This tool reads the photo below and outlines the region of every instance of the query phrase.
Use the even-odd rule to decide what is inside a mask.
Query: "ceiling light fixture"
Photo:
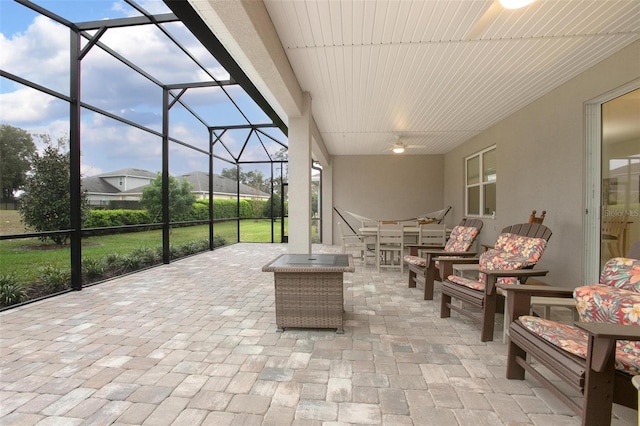
[[[405,150],[405,148],[403,144],[401,143],[396,143],[393,148],[393,152],[397,154],[403,153]]]
[[[499,0],[499,3],[506,9],[516,9],[524,7],[532,3],[535,0]]]

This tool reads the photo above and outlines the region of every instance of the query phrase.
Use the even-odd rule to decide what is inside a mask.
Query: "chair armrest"
[[[590,334],[600,338],[608,338],[618,340],[640,341],[640,327],[633,325],[629,325],[605,323],[593,323],[575,322],[574,325],[584,330]]]
[[[544,270],[529,269],[507,270],[489,270],[479,269],[479,272],[489,275],[497,277],[520,277],[541,276],[545,276],[550,271]]]
[[[479,264],[479,259],[475,257],[466,257],[451,258],[448,256],[463,256],[459,254],[453,254],[450,252],[446,252],[446,256],[433,258],[433,259],[442,263],[459,264]],[[472,256],[475,254],[470,254]]]
[[[478,254],[474,251],[466,251],[458,252],[446,251],[442,251],[438,253],[435,254],[446,256],[470,257],[474,257]],[[431,251],[427,250],[424,252],[428,253]]]
[[[573,298],[573,288],[548,286],[528,285],[519,285],[499,283],[496,286],[507,293],[507,310],[513,321],[523,315],[530,315],[531,297],[556,297]]]
[[[522,284],[524,285],[517,285],[500,283],[495,285],[505,292],[509,293],[509,298],[513,292],[513,294],[523,293],[538,297],[565,297],[569,298],[573,297],[574,288],[552,286],[532,285]]]
[[[444,250],[444,246],[424,245],[412,244],[409,244],[404,247],[408,247],[410,252],[409,254],[413,256],[418,256],[419,252],[422,250],[426,250],[430,249],[436,251],[442,251],[443,248]]]
[[[497,278],[502,277],[513,277],[517,278],[521,277],[540,276],[545,276],[549,272],[546,270],[522,269],[516,270],[491,270],[479,269],[479,272],[486,274],[486,281],[485,292],[487,295],[491,295],[495,289]]]
[[[591,362],[588,367],[597,372],[602,372],[607,368],[607,364],[612,363],[612,355],[615,356],[616,340],[623,340],[640,341],[640,328],[635,325],[626,325],[606,323],[589,323],[575,322],[575,326],[589,333],[587,360]]]
[[[445,256],[441,257],[437,257],[433,260],[439,262],[439,269],[440,269],[442,278],[445,279],[453,273],[453,265],[458,264],[478,264],[480,258],[474,257],[464,257],[460,254],[454,254],[454,252],[447,252]],[[470,252],[463,252],[470,256],[475,255]]]

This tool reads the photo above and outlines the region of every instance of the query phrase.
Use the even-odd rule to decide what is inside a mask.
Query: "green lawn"
[[[38,267],[49,265],[59,268],[68,268],[70,264],[70,248],[66,246],[60,247],[50,243],[44,243],[36,239],[13,240],[0,241],[0,275],[14,274],[19,282],[26,283],[34,282],[38,276]],[[136,249],[145,248],[156,248],[162,245],[162,230],[149,231],[90,237],[83,239],[82,255],[83,259],[100,259],[111,254],[126,255]],[[271,242],[270,220],[243,220],[241,224],[241,242]],[[207,225],[171,229],[170,242],[173,247],[189,241],[208,239],[208,227]],[[231,222],[214,224],[214,234],[225,239],[228,244],[237,242],[237,232],[236,221]],[[280,242],[280,222],[275,223],[275,242]],[[5,226],[2,232],[7,234]],[[14,233],[17,228],[13,225]]]

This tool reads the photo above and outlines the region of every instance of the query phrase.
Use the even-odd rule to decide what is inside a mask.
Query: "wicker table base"
[[[261,269],[265,272],[274,272],[274,278],[276,313],[276,322],[279,332],[288,327],[299,328],[335,328],[339,334],[343,332],[343,272],[354,272],[353,259],[351,255],[282,255]]]

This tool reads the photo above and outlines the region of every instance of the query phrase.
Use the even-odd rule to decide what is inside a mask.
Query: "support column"
[[[289,118],[288,149],[288,237],[289,253],[311,254],[311,166],[312,162],[311,151],[311,124],[312,120],[311,111],[311,99],[309,93],[303,93],[303,110],[300,117],[293,117]]]
[[[322,216],[323,225],[322,244],[333,245],[333,173],[331,164],[327,165],[323,164],[322,185]]]

